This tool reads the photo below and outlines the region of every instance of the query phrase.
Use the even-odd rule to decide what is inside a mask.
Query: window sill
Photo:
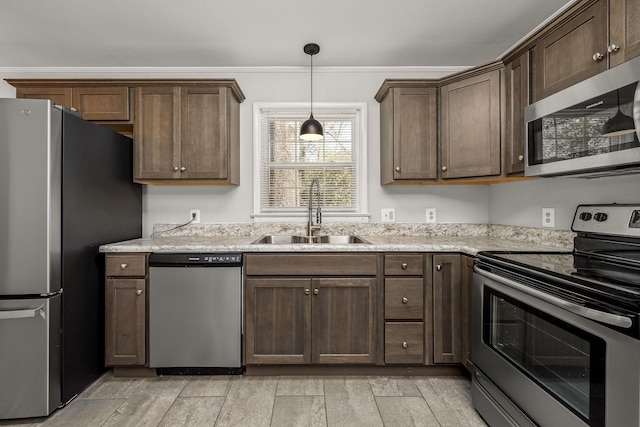
[[[306,223],[308,220],[308,213],[297,212],[295,213],[255,213],[251,215],[255,222],[262,223]],[[322,212],[322,221],[325,223],[369,223],[371,214],[369,213],[342,213]]]

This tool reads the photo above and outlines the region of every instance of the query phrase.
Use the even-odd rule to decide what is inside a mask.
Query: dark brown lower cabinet
[[[376,278],[246,278],[245,311],[246,315],[245,336],[245,358],[246,364],[373,364],[375,360],[376,326]]]
[[[460,274],[461,256],[457,254],[447,254],[445,255],[433,255],[433,318],[434,326],[434,363],[449,364],[462,362],[461,349],[461,297]]]
[[[105,333],[105,365],[110,366],[125,366],[144,365],[146,357],[146,280],[141,278],[111,278],[106,280],[105,307],[106,316]]]
[[[473,365],[471,359],[471,308],[473,280],[473,272],[474,258],[469,256],[461,256],[461,330],[461,349],[462,363],[469,372],[473,372]]]

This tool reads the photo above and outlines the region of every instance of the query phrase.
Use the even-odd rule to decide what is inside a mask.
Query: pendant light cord
[[[310,99],[311,103],[310,108],[310,113],[312,117],[313,115],[313,55],[314,54],[310,55],[311,69],[310,76],[310,80],[311,94]]]

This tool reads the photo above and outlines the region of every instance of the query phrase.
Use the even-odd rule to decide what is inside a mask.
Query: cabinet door
[[[613,50],[610,54],[610,66],[614,66],[638,56],[640,56],[640,3],[636,0],[609,0],[610,10],[610,28],[609,49],[614,45],[619,46],[618,50]]]
[[[180,151],[179,143],[180,135],[180,112],[179,108],[180,94],[180,88],[169,87],[138,87],[136,94],[136,118],[134,126],[135,145],[134,160],[134,180],[157,179],[179,179],[181,175]]]
[[[393,180],[428,180],[437,178],[437,90],[433,88],[394,88],[393,93],[393,121],[394,125],[393,136]]]
[[[85,120],[103,121],[124,121],[129,120],[130,116],[129,111],[129,87],[118,86],[120,87],[77,87],[73,89],[73,107],[77,109]]]
[[[245,360],[247,364],[307,364],[311,362],[311,298],[310,293],[311,279],[260,279],[248,278],[246,282],[245,295]]]
[[[525,52],[506,66],[505,74],[506,78],[506,134],[504,139],[506,143],[507,158],[506,165],[506,174],[520,173],[524,171],[524,145],[525,137],[524,108],[529,104],[529,53]]]
[[[145,365],[146,325],[146,284],[145,279],[107,279],[105,291],[105,365],[110,366]]]
[[[471,311],[473,276],[473,270],[474,258],[467,256],[461,256],[461,344],[461,352],[462,362],[469,372],[473,372],[473,366],[471,356]]]
[[[433,295],[434,335],[434,363],[461,363],[461,300],[460,277],[460,255],[433,255]]]
[[[442,114],[441,175],[443,179],[487,176],[500,174],[501,157],[500,146],[500,70],[496,70],[447,85],[442,87]]]
[[[338,278],[334,279],[312,279],[313,290],[312,317],[312,363],[342,363],[371,364],[375,363],[376,335],[376,319],[375,302],[376,278]]]
[[[70,108],[73,106],[72,101],[72,88],[48,87],[37,88],[31,87],[23,88],[19,87],[16,90],[16,98],[39,99],[50,99],[53,103]]]
[[[532,50],[533,77],[532,97],[534,102],[599,73],[607,69],[607,0],[599,0],[539,41]],[[598,53],[602,55],[601,59],[594,59],[594,55]]]
[[[229,127],[227,121],[228,90],[225,88],[201,86],[197,87],[181,87],[181,167],[186,168],[181,178],[190,179],[226,179],[228,175],[229,145]]]

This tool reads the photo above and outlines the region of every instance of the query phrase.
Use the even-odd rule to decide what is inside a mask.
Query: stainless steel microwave
[[[640,173],[640,57],[617,66],[530,105],[525,108],[525,176],[551,176],[594,177],[636,173]]]

